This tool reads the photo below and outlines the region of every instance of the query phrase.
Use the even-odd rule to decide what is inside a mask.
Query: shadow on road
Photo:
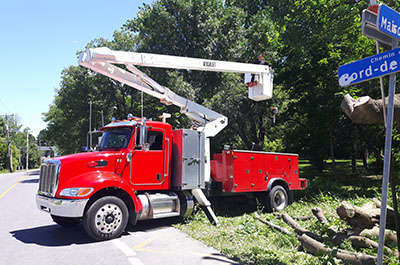
[[[29,244],[35,244],[43,246],[55,247],[62,246],[66,246],[74,244],[83,244],[94,243],[96,242],[87,235],[81,226],[73,228],[64,228],[58,225],[51,225],[47,226],[37,227],[35,228],[23,229],[10,232],[14,238],[24,243]]]
[[[139,221],[135,226],[129,225],[128,226],[126,230],[129,232],[133,232],[138,231],[145,232],[149,231],[162,229],[166,227],[169,227],[175,224],[182,222],[182,218],[175,217],[175,218],[154,219],[152,220]]]
[[[212,253],[212,254],[202,258],[205,260],[210,261],[217,261],[222,263],[220,264],[224,263],[232,265],[240,265],[242,264],[235,262],[237,261],[229,260],[225,256],[219,253]]]
[[[24,180],[19,183],[26,184],[35,184],[39,183],[39,179],[27,179],[29,180]]]

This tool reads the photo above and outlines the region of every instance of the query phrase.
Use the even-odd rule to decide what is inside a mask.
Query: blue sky
[[[22,128],[29,127],[35,136],[46,127],[42,113],[47,112],[54,99],[55,91],[59,86],[62,69],[71,65],[77,65],[76,51],[84,49],[85,45],[93,39],[101,37],[111,39],[114,31],[119,29],[127,20],[136,17],[139,5],[143,7],[143,3],[151,3],[153,0],[114,0],[110,1],[98,0],[83,1],[71,0],[66,1],[44,0],[33,1],[29,0],[16,0],[12,1],[3,1],[0,5],[0,32],[1,36],[0,45],[1,58],[0,67],[0,114],[17,114]]]

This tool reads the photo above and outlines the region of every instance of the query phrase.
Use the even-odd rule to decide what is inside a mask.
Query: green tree
[[[278,61],[274,50],[276,32],[270,19],[268,10],[260,10],[255,14],[246,12],[244,8],[229,1],[199,1],[165,0],[144,6],[137,18],[128,21],[124,28],[136,34],[137,51],[192,57],[245,62],[252,62],[259,51],[268,55],[268,62]],[[281,105],[282,97],[277,97],[274,101],[264,102],[252,102],[247,97],[247,90],[241,78],[233,74],[176,70],[167,71],[158,69],[149,69],[153,76],[157,76],[157,81],[163,84],[174,84],[171,88],[177,93],[184,96],[188,95],[197,102],[205,105],[227,116],[229,120],[228,128],[214,139],[214,151],[220,149],[224,143],[230,143],[238,147],[251,149],[254,143],[262,150],[267,134],[271,133],[271,118],[269,110],[273,104]],[[181,77],[186,84],[184,92],[180,90],[180,83],[175,83],[176,76]]]
[[[360,135],[357,130],[339,109],[340,103],[344,94],[379,96],[379,90],[376,82],[371,82],[343,89],[339,87],[337,79],[337,70],[340,65],[375,54],[375,45],[373,41],[361,35],[360,22],[362,10],[368,7],[369,1],[347,1],[335,0],[331,1],[319,0],[300,0],[278,1],[268,1],[268,8],[275,10],[271,14],[280,34],[281,44],[279,54],[281,60],[277,66],[276,83],[285,88],[291,100],[288,106],[288,122],[285,135],[286,142],[290,144],[290,149],[300,153],[305,157],[311,158],[314,166],[320,169],[323,167],[323,159],[334,156],[339,156],[343,153],[359,157],[360,149],[363,145],[354,145]],[[381,135],[381,130],[377,130],[377,134]],[[366,144],[372,147],[373,143]],[[360,141],[365,143],[365,139]]]
[[[8,147],[8,141],[10,141],[10,146],[12,158],[12,163],[14,171],[18,165],[19,153],[14,140],[17,133],[20,127],[17,123],[15,115],[11,115],[7,117],[8,121],[6,122],[5,118],[0,118],[0,170],[10,169],[10,163]]]
[[[14,141],[17,152],[20,157],[21,158],[17,160],[21,162],[19,166],[23,168],[26,168],[26,164],[27,144],[27,130],[29,130],[29,128],[25,128],[23,132],[17,132],[15,136],[14,137]],[[28,168],[36,168],[40,166],[40,157],[36,139],[32,134],[28,133]]]

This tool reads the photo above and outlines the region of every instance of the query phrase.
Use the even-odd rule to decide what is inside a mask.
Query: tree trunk
[[[333,130],[329,129],[330,146],[330,150],[332,162],[332,165],[334,174],[336,174],[336,164],[334,150],[334,141],[332,131]]]
[[[382,123],[384,122],[383,113],[383,103],[381,98],[376,100],[372,99],[368,96],[361,97],[357,100],[353,98],[348,94],[346,94],[341,104],[341,108],[345,113],[354,123],[363,124],[371,124]],[[396,94],[394,100],[394,121],[400,121],[400,94]],[[389,98],[385,97],[385,102],[387,102]]]
[[[356,161],[356,157],[354,153],[354,149],[352,149],[352,153],[351,158],[352,162],[351,160],[352,170],[352,174],[356,174],[357,172]]]

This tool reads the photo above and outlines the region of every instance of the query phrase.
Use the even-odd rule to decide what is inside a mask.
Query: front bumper
[[[77,199],[79,200],[63,199],[53,198],[47,197],[37,194],[36,199],[37,207],[42,210],[53,215],[65,217],[83,217],[85,207],[89,199]]]

